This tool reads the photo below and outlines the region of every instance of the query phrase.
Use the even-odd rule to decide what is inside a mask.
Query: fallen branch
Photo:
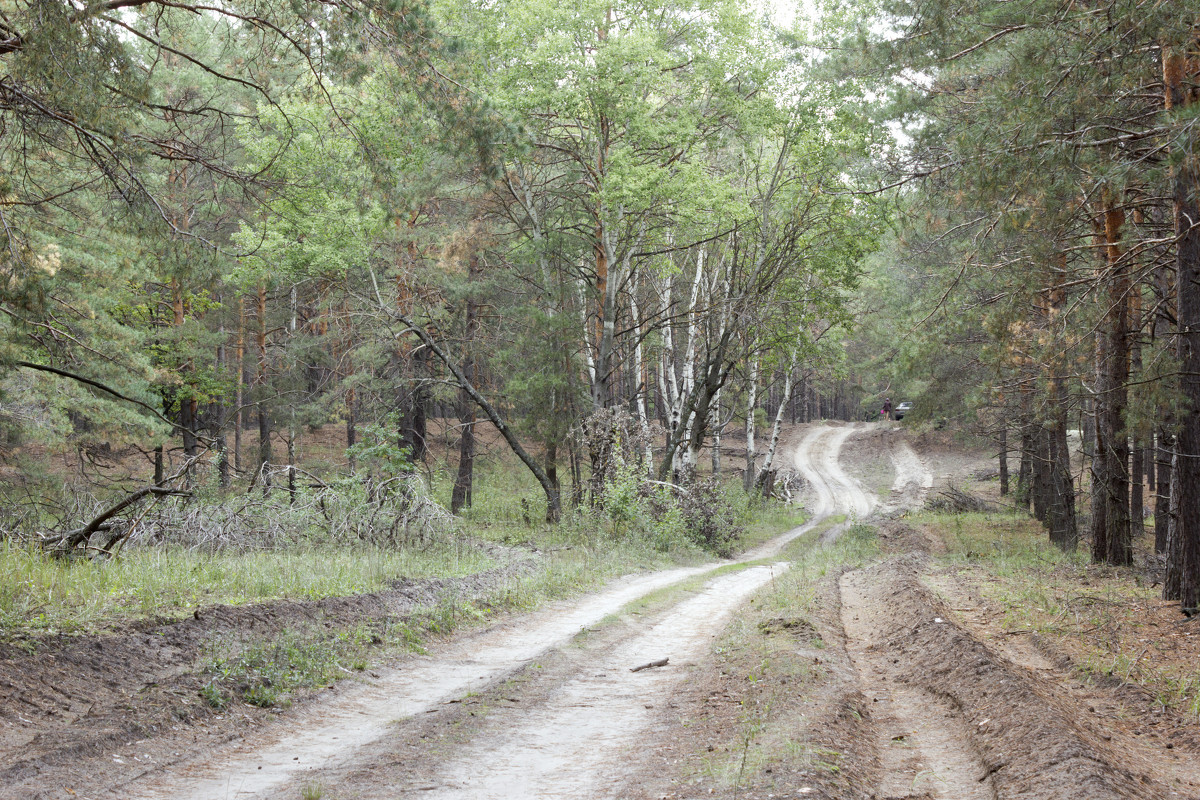
[[[662,667],[667,665],[669,661],[669,658],[663,658],[658,660],[652,661],[629,669],[632,672],[636,672],[651,668]]]
[[[87,542],[94,533],[109,530],[113,527],[109,522],[111,518],[149,496],[190,496],[192,492],[154,485],[150,485],[137,490],[103,511],[84,526],[65,533],[56,539],[52,538],[44,540],[44,546],[63,554]]]
[[[65,556],[81,545],[87,548],[91,536],[97,532],[113,530],[114,525],[112,518],[123,511],[137,504],[148,497],[160,498],[171,496],[192,496],[191,491],[156,484],[145,486],[129,494],[94,517],[87,524],[55,537],[43,537],[42,544],[43,549],[53,551],[56,555]],[[194,457],[187,460],[177,472],[165,480],[163,484],[169,484],[179,479],[199,460]],[[109,541],[106,551],[114,545],[122,536],[117,536]],[[132,531],[132,525],[126,534]]]
[[[947,487],[939,492],[939,497],[935,498],[928,503],[928,507],[932,510],[954,513],[994,513],[999,510],[998,506],[987,500],[951,486]]]

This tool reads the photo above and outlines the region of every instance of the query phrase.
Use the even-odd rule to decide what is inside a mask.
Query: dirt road
[[[278,722],[214,749],[176,752],[170,765],[147,755],[144,767],[100,788],[81,776],[69,794],[47,790],[42,796],[201,800],[224,798],[367,800],[390,798],[610,798],[785,797],[971,800],[975,798],[1200,798],[1200,745],[1194,739],[1164,748],[1110,725],[1093,713],[1102,691],[1081,686],[1072,668],[1016,642],[997,643],[980,625],[972,593],[951,575],[932,569],[926,540],[897,517],[920,503],[935,481],[931,464],[916,453],[895,425],[813,425],[782,444],[781,455],[808,483],[804,498],[813,520],[735,561],[626,578],[600,593],[507,621],[280,716]],[[886,556],[863,568],[822,568],[811,573],[811,613],[771,607],[775,585],[803,573],[779,556],[787,544],[836,514],[878,525]],[[757,650],[721,651],[746,619],[758,620],[742,636],[770,643],[771,663]],[[825,525],[822,548],[833,548],[849,525]]]
[[[616,765],[629,766],[625,753],[653,722],[653,709],[688,676],[689,665],[706,657],[710,643],[740,604],[789,565],[770,561],[790,541],[824,517],[836,512],[865,515],[876,502],[838,466],[837,453],[853,427],[818,427],[798,442],[787,454],[814,487],[816,520],[732,562],[701,568],[669,571],[627,580],[596,596],[557,606],[461,640],[447,648],[340,695],[297,712],[267,731],[166,769],[152,770],[110,790],[113,795],[134,798],[190,798],[295,797],[308,785],[356,787],[349,796],[394,796],[403,778],[378,765],[431,714],[502,681],[540,659],[567,648],[575,651],[570,670],[554,675],[543,699],[475,726],[469,741],[442,754],[423,753],[417,760],[426,765],[407,788],[428,797],[601,797]],[[680,596],[641,625],[624,624],[582,645],[571,640],[642,596],[672,586]],[[668,665],[631,673],[630,667],[664,657]]]

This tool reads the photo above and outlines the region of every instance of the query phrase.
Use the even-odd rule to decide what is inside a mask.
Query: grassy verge
[[[740,707],[736,737],[710,752],[701,762],[704,776],[734,790],[761,779],[766,772],[817,770],[837,773],[840,754],[819,744],[809,733],[810,721],[806,721],[803,697],[823,675],[822,657],[818,653],[826,647],[818,632],[817,615],[822,580],[846,568],[860,566],[879,556],[874,527],[853,525],[829,545],[815,546],[824,528],[839,523],[833,520],[793,542],[787,555],[793,562],[792,568],[759,593],[738,618],[728,626],[715,647],[721,672],[729,677],[729,694],[739,697]]]
[[[1165,707],[1200,716],[1200,669],[1195,658],[1200,630],[1193,631],[1178,613],[1177,606],[1160,601],[1158,588],[1148,585],[1136,571],[1089,564],[1086,552],[1064,553],[1049,543],[1040,525],[1021,515],[985,514],[927,514],[913,516],[912,523],[923,526],[946,545],[940,562],[979,589],[981,596],[1000,612],[998,623],[1002,633],[1035,633],[1072,658],[1085,679],[1111,679],[1143,686]]]
[[[369,665],[401,650],[421,650],[427,639],[484,623],[498,612],[529,610],[550,601],[599,587],[608,579],[635,569],[665,567],[678,560],[679,554],[664,554],[641,540],[595,543],[570,526],[545,526],[521,527],[522,541],[548,553],[532,572],[514,577],[495,590],[471,598],[448,596],[435,606],[416,609],[404,619],[378,620],[331,632],[319,627],[305,627],[269,640],[224,639],[212,642],[201,669],[206,681],[201,693],[207,704],[220,710],[235,699],[260,707],[286,705],[295,692],[314,689],[366,669]],[[656,608],[722,573],[747,567],[744,563],[721,566],[691,581],[668,587],[630,604],[629,611],[642,612]],[[792,513],[774,513],[755,523],[764,538],[787,531],[797,519]],[[511,540],[516,533],[508,526],[496,523],[491,530]]]
[[[0,628],[5,634],[86,632],[137,619],[182,616],[200,606],[219,604],[239,605],[281,599],[307,599],[379,591],[399,577],[462,576],[491,567],[492,561],[476,548],[450,542],[419,548],[300,546],[271,551],[207,553],[170,547],[129,549],[115,560],[65,560],[49,558],[34,546],[0,541]]]

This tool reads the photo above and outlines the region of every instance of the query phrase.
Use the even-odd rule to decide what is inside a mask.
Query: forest
[[[417,493],[433,427],[456,441],[449,512],[471,506],[476,425],[497,431],[542,489],[547,520],[599,499],[617,468],[673,485],[693,483],[705,448],[719,473],[722,433],[745,435],[744,490],[770,483],[781,421],[871,418],[885,394],[908,391],[924,419],[948,420],[996,442],[1006,493],[1008,453],[1020,461],[1013,491],[1064,549],[1086,539],[1094,561],[1128,565],[1149,509],[1167,598],[1200,607],[1200,369],[1192,272],[1200,268],[1196,156],[1197,22],[1184,8],[1049,3],[828,5],[797,21],[732,2],[549,5],[529,0],[501,4],[373,2],[187,4],[126,0],[89,4],[27,0],[3,8],[3,406],[7,538],[40,540],[47,551],[110,553],[132,534],[160,538],[178,515],[150,530],[165,508],[261,488],[264,494],[327,491],[368,502]],[[344,452],[312,469],[302,458],[313,433],[338,425]],[[1089,466],[1072,472],[1070,432],[1076,431]]]
[[[635,760],[585,740],[553,786],[483,791],[478,797],[597,797],[596,775],[637,774],[615,797],[667,797],[692,782],[738,796],[905,797],[1167,797],[1157,782],[1200,792],[1200,680],[1191,625],[1200,615],[1200,15],[1188,3],[904,0],[574,0],[0,0],[0,751],[0,798],[75,795],[77,757],[114,798],[172,757],[186,735],[204,751],[286,720],[286,706],[370,675],[382,688],[357,700],[369,736],[333,713],[311,728],[371,743],[400,724],[413,742],[441,741],[450,728],[503,744],[548,737],[564,748],[588,726],[640,736],[652,715],[679,713]],[[395,785],[452,797],[485,756],[425,750],[375,766],[361,753],[301,788],[291,753],[265,772],[254,758],[144,797],[216,797],[241,768],[256,797],[391,796]],[[487,736],[487,713],[550,702],[566,684],[586,686],[558,729],[538,717],[523,734]],[[485,771],[521,783],[544,767],[518,761],[531,749],[501,752]],[[503,616],[530,641],[458,639]],[[479,656],[484,683],[454,677]],[[675,745],[701,766],[679,767]]]

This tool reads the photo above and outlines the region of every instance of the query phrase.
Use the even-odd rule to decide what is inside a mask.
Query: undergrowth
[[[494,563],[480,549],[453,542],[423,547],[386,548],[371,546],[345,547],[299,546],[282,550],[208,553],[180,548],[131,548],[115,559],[69,561],[48,557],[34,545],[0,541],[0,630],[9,634],[16,632],[67,633],[90,630],[127,620],[158,616],[180,616],[200,606],[219,604],[236,605],[280,599],[312,599],[380,591],[400,577],[463,576],[486,569]]]

